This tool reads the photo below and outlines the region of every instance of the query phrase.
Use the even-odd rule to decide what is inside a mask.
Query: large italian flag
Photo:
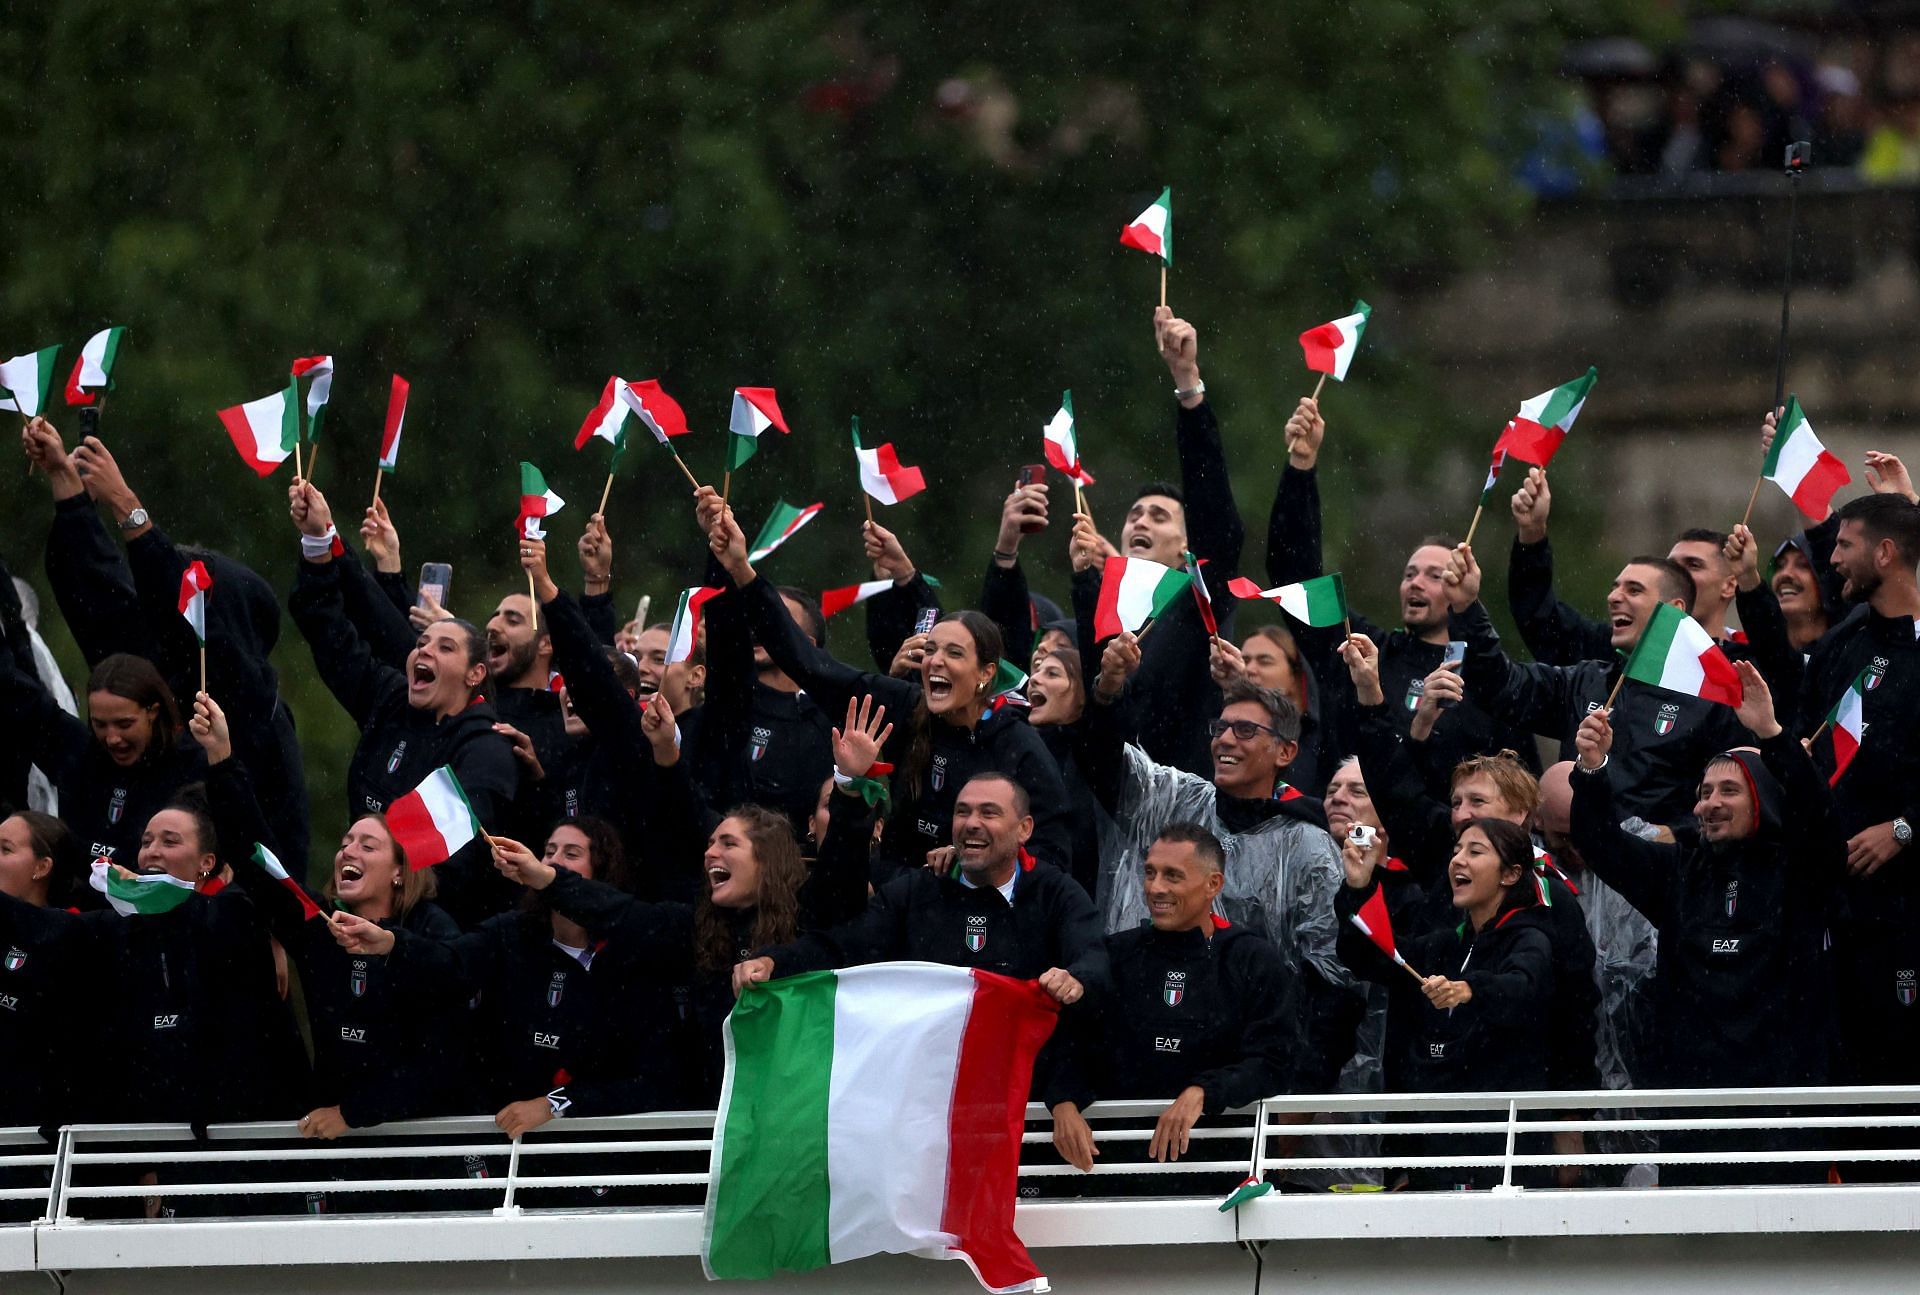
[[[769,387],[741,387],[735,389],[729,422],[730,438],[726,470],[735,471],[757,452],[759,435],[770,426],[784,434],[789,434],[789,429],[778,406],[775,390]]]
[[[1013,1229],[1018,1160],[1034,1057],[1054,1029],[1058,1008],[1035,984],[963,968],[908,962],[813,973],[759,985],[745,992],[722,1028],[728,1065],[716,1119],[705,1219],[704,1264],[712,1278],[764,1277],[781,1270],[805,1271],[879,1252],[963,1259],[990,1292],[1044,1289],[1044,1281]]]
[[[416,788],[394,801],[386,811],[387,828],[404,851],[410,869],[418,870],[443,862],[464,846],[485,834],[451,766],[442,766],[426,777]]]
[[[1299,337],[1308,370],[1324,373],[1338,381],[1343,381],[1370,317],[1371,307],[1363,300],[1356,302],[1354,313],[1303,332]]]
[[[11,358],[0,363],[0,389],[4,389],[6,396],[0,407],[10,408],[29,418],[41,415],[45,412],[60,347],[55,346]]]
[[[1542,467],[1547,465],[1573,426],[1597,378],[1597,368],[1591,367],[1582,377],[1523,401],[1518,412],[1504,430],[1496,445],[1496,451],[1504,450],[1521,461]]]
[[[1239,598],[1259,598],[1276,603],[1290,616],[1308,626],[1321,628],[1341,625],[1348,617],[1342,575],[1336,572],[1302,582],[1266,589],[1243,577],[1236,577],[1228,583],[1229,591]]]
[[[91,866],[90,883],[93,889],[102,894],[115,912],[123,916],[157,915],[169,912],[190,900],[196,892],[192,884],[164,873],[123,876],[105,861],[94,861]]]
[[[296,380],[290,379],[286,388],[271,395],[219,411],[218,416],[243,459],[262,477],[268,476],[292,455],[299,436],[299,419]]]
[[[1820,443],[1795,396],[1789,396],[1778,430],[1763,463],[1762,476],[1780,487],[1808,519],[1815,522],[1824,521],[1831,511],[1831,499],[1838,489],[1852,481],[1846,466]]]
[[[1733,666],[1703,627],[1688,614],[1668,602],[1657,605],[1624,667],[1625,677],[1657,687],[1737,707],[1743,698],[1743,687]]]
[[[1830,786],[1836,785],[1859,751],[1864,735],[1864,694],[1870,686],[1871,669],[1866,669],[1850,684],[1827,717],[1832,734],[1834,769],[1829,781]]]
[[[824,503],[816,502],[799,509],[781,499],[755,538],[748,556],[750,563],[757,563],[775,551],[821,512]]]
[[[1137,632],[1149,621],[1158,616],[1187,589],[1191,579],[1187,573],[1147,559],[1114,556],[1105,560],[1094,626],[1096,640],[1105,639],[1125,631]]]
[[[98,390],[111,388],[113,368],[126,328],[121,325],[98,331],[84,344],[68,380],[65,397],[69,406],[91,405],[94,401]]]
[[[862,485],[869,496],[884,504],[895,504],[924,490],[926,484],[920,468],[901,465],[891,441],[871,450],[862,446],[858,419],[856,415],[852,420],[851,432]]]
[[[1049,464],[1083,487],[1095,484],[1095,479],[1085,469],[1078,454],[1076,427],[1070,389],[1062,392],[1062,406],[1043,429],[1043,452]]]
[[[1171,264],[1171,210],[1170,187],[1164,188],[1159,198],[1124,228],[1120,236],[1121,244],[1162,258],[1167,265]]]

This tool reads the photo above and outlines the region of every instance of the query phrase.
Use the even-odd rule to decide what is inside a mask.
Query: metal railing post
[[[1502,1194],[1513,1193],[1517,1191],[1513,1184],[1513,1158],[1516,1150],[1518,1117],[1518,1100],[1508,1100],[1508,1123],[1503,1161],[1503,1176],[1502,1183],[1495,1191]]]
[[[70,1184],[71,1166],[71,1153],[74,1137],[72,1126],[62,1126],[56,1146],[56,1159],[50,1192],[48,1219],[56,1224],[67,1220],[67,1189]]]
[[[1249,1176],[1257,1182],[1264,1179],[1268,1132],[1268,1104],[1264,1098],[1257,1105]]]
[[[520,1211],[515,1201],[522,1140],[522,1135],[515,1135],[511,1141],[507,1171],[505,1195],[502,1206],[496,1208],[494,1212],[495,1216],[508,1216],[517,1215]]]

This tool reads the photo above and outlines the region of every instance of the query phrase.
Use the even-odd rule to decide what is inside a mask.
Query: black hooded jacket
[[[74,1027],[87,1016],[87,1004],[98,991],[90,937],[81,918],[67,911],[35,906],[0,892],[0,1055],[7,1058],[7,1083],[0,1086],[0,1127],[56,1127],[77,1118],[84,1087],[95,1070],[95,1060],[86,1045],[88,1032]]]
[[[1819,1085],[1827,1082],[1830,1050],[1831,985],[1824,945],[1831,891],[1841,876],[1844,854],[1832,829],[1828,790],[1798,742],[1786,731],[1760,744],[1760,754],[1731,752],[1757,805],[1753,834],[1744,840],[1686,846],[1645,841],[1617,828],[1612,785],[1602,772],[1574,771],[1570,834],[1583,860],[1651,922],[1659,934],[1657,971],[1653,983],[1659,1023],[1654,1086],[1715,1088]]]

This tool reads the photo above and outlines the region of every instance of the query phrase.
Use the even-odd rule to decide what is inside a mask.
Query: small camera
[[[1376,832],[1374,828],[1363,824],[1356,823],[1351,826],[1347,835],[1347,840],[1363,851],[1370,849],[1375,842]]]

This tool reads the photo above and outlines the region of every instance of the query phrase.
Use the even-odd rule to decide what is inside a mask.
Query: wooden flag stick
[[[700,489],[700,484],[683,461],[677,451],[669,447],[675,462],[681,469],[695,490]]]
[[[597,513],[604,516],[610,491],[614,480],[614,473],[610,471],[602,494]]]
[[[1086,514],[1087,510],[1084,497],[1083,489],[1080,483],[1076,480],[1074,484],[1076,507],[1076,512],[1080,514]]]
[[[312,443],[307,457],[306,466],[306,477],[310,483],[312,478],[313,465],[317,458],[317,454],[318,448],[317,443]]]
[[[373,493],[373,505],[377,506],[379,502],[382,482],[385,474],[383,469],[376,467],[376,482]]]
[[[1159,304],[1163,309],[1167,304],[1167,267],[1163,260],[1160,272],[1160,297]]]
[[[1397,960],[1399,965],[1403,966],[1416,981],[1424,984],[1424,977],[1403,960]]]
[[[295,471],[297,479],[306,480],[306,475],[302,467],[299,438],[296,437],[293,453],[296,467]]]
[[[1617,696],[1627,677],[1624,665],[1622,672],[1609,694],[1602,708],[1610,714]]]
[[[1312,398],[1317,405],[1328,374],[1324,372],[1322,372],[1312,394]]]
[[[530,569],[527,573],[530,603],[532,607],[532,618],[537,629],[537,623],[539,603],[536,592],[533,572]]]
[[[1831,720],[1823,720],[1822,724],[1815,731],[1807,740],[1807,744],[1810,746],[1820,738],[1828,729],[1831,725]]]
[[[723,503],[727,503],[730,495],[730,486],[731,470],[729,469],[723,471],[723,478],[722,499]]]
[[[1765,479],[1763,475],[1762,477],[1757,478],[1744,513],[1741,525],[1748,526],[1750,522],[1751,512],[1757,501],[1757,496]]]
[[[1485,505],[1481,504],[1477,506],[1471,523],[1463,544],[1470,546]]]
[[[1147,635],[1158,622],[1157,616],[1149,619],[1142,627],[1135,636],[1137,643],[1142,642]]]
[[[867,493],[863,489],[863,500],[865,505],[867,525],[871,526],[875,524],[871,500],[871,495]]]
[[[206,648],[203,641],[199,647],[199,666],[200,692],[204,694],[207,690]]]
[[[1352,633],[1349,616],[1343,615],[1343,643],[1352,639]]]

